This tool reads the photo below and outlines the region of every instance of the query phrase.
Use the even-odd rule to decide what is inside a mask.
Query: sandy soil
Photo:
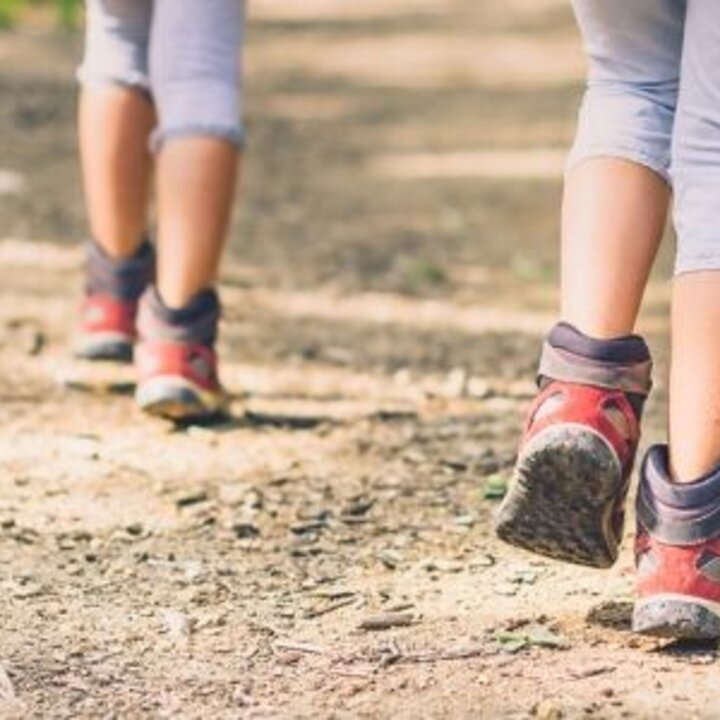
[[[634,638],[627,628],[632,596],[630,541],[617,567],[607,573],[577,570],[507,550],[489,532],[498,489],[509,473],[542,333],[554,316],[560,160],[570,138],[583,65],[565,1],[392,0],[347,8],[341,2],[256,1],[250,28],[246,181],[223,281],[227,312],[222,348],[235,419],[217,428],[176,429],[138,414],[123,382],[111,394],[81,392],[73,384],[86,373],[66,360],[79,288],[83,215],[75,157],[73,69],[79,40],[28,31],[0,37],[0,259],[4,270],[0,307],[0,715],[20,718],[716,718],[717,648],[670,645]],[[660,383],[649,409],[648,442],[663,437],[668,248],[649,294],[644,323],[659,359]]]

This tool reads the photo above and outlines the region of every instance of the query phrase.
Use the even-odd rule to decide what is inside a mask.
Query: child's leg
[[[213,286],[216,281],[233,199],[238,158],[237,149],[225,141],[208,137],[198,137],[172,141],[160,152],[158,162],[158,178],[159,262],[157,283],[160,296],[169,308],[184,308],[199,292]]]
[[[154,262],[152,248],[146,243],[148,198],[151,172],[151,157],[148,147],[149,137],[155,121],[153,108],[148,91],[148,47],[152,0],[88,0],[86,50],[79,76],[82,84],[79,112],[79,136],[87,207],[93,239],[87,245],[86,296],[76,343],[76,355],[91,360],[129,361],[132,356],[135,333],[135,318],[138,298],[153,278]]]
[[[673,290],[673,327],[670,426],[671,464],[677,481],[690,482],[715,468],[720,461],[720,77],[717,71],[720,61],[720,5],[708,2],[689,2],[688,24],[683,63],[683,78],[673,152],[673,177],[676,191],[675,218],[678,236],[677,276]]]
[[[562,318],[595,339],[616,337],[632,333],[647,280],[664,228],[669,197],[667,182],[674,111],[678,87],[684,3],[680,0],[574,0],[574,9],[583,37],[590,64],[588,84],[565,186],[562,232]]]
[[[664,229],[670,192],[667,182],[654,171],[638,163],[615,158],[591,158],[570,170],[566,179],[563,207],[562,242],[562,294],[561,317],[586,335],[599,339],[617,338],[633,332],[647,281]]]
[[[142,341],[136,354],[140,375],[137,393],[138,403],[149,412],[180,420],[202,418],[224,412],[226,399],[217,376],[214,347],[220,310],[214,286],[231,210],[242,130],[240,116],[240,52],[243,26],[244,2],[237,0],[156,0],[151,41],[151,86],[160,124],[153,140],[158,153],[158,249],[159,257],[157,289],[145,296],[138,325]]]
[[[240,107],[240,53],[243,16],[243,0],[156,0],[151,45],[151,81],[159,116],[159,129],[155,139],[158,147],[158,193],[159,253],[158,288],[163,301],[171,308],[183,308],[201,291],[214,286],[226,234],[234,193],[239,144],[241,140]]]
[[[670,392],[670,435],[672,472],[675,481],[685,483],[694,481],[714,469],[720,461],[720,266],[715,270],[682,274],[675,279],[673,288],[672,357]],[[720,188],[720,173],[708,173],[710,180],[706,189],[706,200]],[[707,238],[720,222],[719,216],[703,233]],[[719,263],[719,254],[714,257],[709,256],[701,262]],[[713,203],[720,202],[720,196],[713,198]],[[678,210],[678,218],[684,213]]]
[[[79,134],[86,200],[93,238],[111,258],[124,259],[134,256],[147,231],[147,210],[151,171],[151,155],[147,144],[155,122],[154,111],[148,92],[148,46],[152,0],[87,0],[86,55],[80,74],[82,85],[79,112]]]
[[[583,33],[590,63],[590,75],[567,180],[563,224],[563,322],[552,331],[546,342],[540,366],[541,391],[531,409],[511,488],[500,510],[497,531],[501,538],[530,550],[580,564],[608,566],[616,559],[623,528],[623,507],[639,439],[642,406],[650,386],[650,357],[646,344],[632,332],[647,279],[662,233],[669,195],[667,179],[684,21],[684,3],[680,0],[575,0],[574,7]]]
[[[720,74],[720,3],[692,0],[688,3],[680,92],[673,145],[672,173],[675,191],[675,221],[678,237],[677,276],[673,287],[672,354],[670,413],[670,453],[664,445],[651,449],[644,465],[638,497],[638,523],[637,548],[640,599],[634,613],[634,629],[656,635],[689,638],[720,638],[720,202]]]

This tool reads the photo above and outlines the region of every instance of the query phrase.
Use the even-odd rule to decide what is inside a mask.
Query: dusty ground
[[[247,180],[226,273],[225,377],[235,397],[235,421],[216,429],[178,430],[140,416],[126,393],[105,397],[74,391],[57,382],[76,370],[64,359],[80,282],[78,242],[85,232],[74,153],[72,72],[78,41],[30,31],[0,37],[0,400],[0,598],[0,693],[4,716],[50,718],[292,718],[718,717],[716,647],[688,648],[636,639],[628,631],[631,591],[629,551],[611,572],[579,571],[510,551],[493,541],[489,525],[498,500],[489,497],[509,472],[541,334],[553,317],[559,175],[580,89],[582,62],[566,4],[560,0],[368,0],[364,2],[255,0],[249,47]],[[650,291],[644,322],[660,360],[660,388],[651,406],[648,440],[661,438],[667,301],[666,258]],[[402,626],[368,630],[379,616]]]

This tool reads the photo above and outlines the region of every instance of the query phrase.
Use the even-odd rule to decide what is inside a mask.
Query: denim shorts
[[[676,273],[720,269],[720,0],[573,0],[574,11],[581,30],[589,63],[588,83],[580,114],[576,140],[568,162],[571,167],[590,157],[618,157],[648,167],[671,184],[674,194],[674,217],[678,240]]]
[[[87,18],[85,56],[77,76],[85,87],[107,84],[120,84],[148,92],[156,106],[158,125],[152,142],[157,149],[168,139],[180,136],[217,136],[239,145],[242,139],[241,100],[241,51],[244,26],[244,0],[86,0]]]

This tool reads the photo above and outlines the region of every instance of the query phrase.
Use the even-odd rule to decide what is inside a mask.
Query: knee
[[[677,239],[676,272],[720,270],[720,227],[717,197],[717,189],[720,185],[720,114],[714,114],[710,108],[707,112],[696,112],[684,107],[679,114],[676,123],[673,146],[671,172],[674,190],[674,217]]]
[[[683,22],[679,10],[671,0],[659,0],[651,3],[622,0],[574,0],[575,9],[584,38],[589,67],[588,81],[575,144],[570,161],[574,163],[591,156],[606,155],[614,156],[644,164],[668,179],[674,118],[678,95]]]
[[[78,78],[83,85],[118,84],[145,89],[149,88],[148,67],[148,56],[151,10],[151,4],[145,1],[131,2],[124,0],[87,0],[87,11],[85,52],[82,64],[78,71]]]
[[[209,136],[222,138],[238,146],[242,144],[243,134],[242,111],[241,22],[233,12],[225,28],[220,22],[208,27],[197,28],[198,32],[183,46],[162,39],[153,45],[150,67],[150,83],[158,117],[158,127],[154,137],[154,145],[157,149],[168,139],[184,136]],[[204,18],[200,21],[208,24],[208,19]]]
[[[577,133],[569,161],[570,166],[590,157],[605,156],[617,157],[641,164],[656,172],[669,181],[673,127],[678,91],[678,80],[670,80],[666,82],[644,82],[613,79],[591,80],[588,85],[580,113]]]
[[[167,140],[180,137],[218,137],[240,147],[243,140],[244,131],[242,119],[240,80],[234,73],[217,78],[191,73],[181,77],[161,77],[151,74],[151,90],[155,102],[158,119],[158,125],[153,137],[152,147],[158,151]]]
[[[720,171],[715,170],[695,177],[675,179],[674,208],[674,220],[677,239],[675,274],[701,271],[720,270],[720,228],[718,221],[716,189],[720,180]]]

